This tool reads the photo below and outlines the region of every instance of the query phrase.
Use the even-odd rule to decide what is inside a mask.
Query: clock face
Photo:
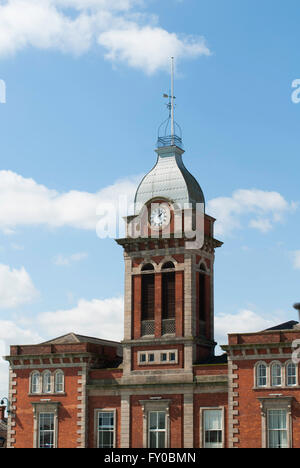
[[[170,213],[168,207],[164,206],[160,206],[152,210],[151,212],[150,219],[150,223],[152,227],[158,229],[164,227],[168,225],[170,220]]]

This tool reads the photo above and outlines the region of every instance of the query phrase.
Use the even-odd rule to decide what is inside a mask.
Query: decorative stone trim
[[[52,402],[32,402],[33,410],[33,417],[34,421],[33,428],[33,448],[39,448],[39,442],[38,438],[39,434],[39,417],[40,413],[54,413],[54,443],[55,447],[53,448],[58,448],[58,415],[59,407],[61,403],[57,402],[50,401]]]
[[[194,397],[193,392],[189,394],[184,394],[183,408],[184,418],[183,430],[184,432],[183,436],[184,438],[184,448],[194,448]]]
[[[204,417],[203,415],[205,411],[210,410],[221,410],[222,412],[222,448],[224,449],[226,445],[225,420],[225,408],[224,406],[221,406],[217,407],[201,407],[200,410],[200,420],[199,425],[200,431],[199,429],[200,439],[199,444],[200,448],[204,448],[204,421]],[[233,431],[236,432],[235,428]]]
[[[239,414],[238,410],[234,409],[238,406],[238,396],[239,398],[238,385],[237,381],[239,376],[235,373],[238,369],[238,365],[234,364],[230,357],[228,357],[228,444],[229,448],[234,448],[235,444],[239,442],[239,440],[236,436],[239,432],[238,428],[239,424],[239,420],[238,418]]]
[[[293,397],[277,396],[279,397],[272,397],[258,398],[260,405],[261,409],[262,425],[262,448],[268,448],[269,444],[268,439],[268,433],[267,420],[268,410],[273,410],[282,409],[287,411],[288,420],[287,421],[288,449],[293,447],[292,416],[292,405]]]
[[[149,412],[154,411],[162,411],[166,413],[166,448],[170,448],[170,418],[169,409],[171,401],[166,399],[154,400],[141,400],[140,403],[142,407],[143,411],[143,448],[148,448],[149,446],[148,434],[149,416]]]
[[[99,434],[97,425],[98,423],[98,414],[101,412],[107,412],[114,413],[114,425],[113,444],[113,448],[116,448],[116,443],[117,423],[117,413],[115,408],[108,408],[100,409],[98,408],[94,410],[94,448],[98,448],[99,446]]]
[[[130,398],[130,394],[126,393],[122,393],[121,396],[121,437],[120,444],[121,448],[130,448]]]
[[[15,418],[17,407],[17,395],[16,397],[17,391],[16,387],[17,385],[17,374],[13,372],[12,368],[10,366],[9,373],[9,392],[8,399],[12,404],[11,408],[11,412],[8,416],[7,427],[7,448],[13,448],[16,441],[15,437],[13,437],[15,434],[15,430],[12,428],[15,427]]]
[[[77,425],[83,426],[80,433],[80,437],[77,439],[78,443],[78,448],[86,448],[87,444],[87,440],[88,432],[87,430],[88,426],[88,405],[87,386],[88,370],[88,366],[86,365],[81,368],[83,369],[78,371],[78,389],[77,387],[78,396],[77,398],[80,403],[77,407],[78,411],[77,416]]]

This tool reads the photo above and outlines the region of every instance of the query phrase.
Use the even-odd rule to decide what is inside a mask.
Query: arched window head
[[[141,271],[154,271],[154,266],[150,263],[147,264],[143,266]]]
[[[43,393],[51,393],[52,388],[51,387],[51,372],[49,371],[47,371],[43,373]]]
[[[263,363],[260,363],[256,368],[256,386],[260,388],[262,387],[266,387],[267,385],[267,365]]]
[[[175,267],[174,263],[170,261],[168,262],[167,262],[162,266],[162,270],[167,269],[174,269]]]
[[[282,368],[281,364],[277,363],[273,363],[271,367],[271,383],[272,387],[280,387],[282,384]]]
[[[63,393],[64,391],[64,375],[63,371],[60,370],[55,373],[55,393]]]
[[[31,392],[32,394],[36,394],[41,392],[40,383],[40,373],[36,371],[37,372],[33,372],[31,376]]]
[[[204,263],[201,263],[200,267],[199,267],[201,271],[206,272],[207,270],[207,269]]]

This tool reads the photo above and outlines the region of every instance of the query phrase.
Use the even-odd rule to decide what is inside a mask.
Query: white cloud
[[[38,294],[28,273],[23,266],[19,269],[13,269],[6,265],[0,264],[0,308],[14,308],[23,304],[29,303],[33,301]]]
[[[300,250],[298,250],[291,253],[294,269],[299,270],[300,270]]]
[[[50,49],[60,50],[67,53],[80,54],[87,52],[96,44],[103,46],[106,50],[106,58],[113,61],[118,60],[136,68],[140,68],[147,73],[153,73],[161,68],[165,68],[167,59],[173,54],[178,59],[194,58],[203,55],[209,55],[209,51],[202,37],[182,37],[153,24],[154,16],[145,12],[141,13],[139,7],[146,4],[140,0],[3,0],[0,4],[0,57],[15,53],[25,48],[32,47],[45,50]]]
[[[72,332],[89,336],[96,336],[105,339],[119,341],[123,338],[123,315],[124,311],[123,298],[113,298],[109,299],[95,299],[88,301],[83,299],[78,302],[77,306],[71,309],[46,312],[39,315],[36,322],[46,331],[48,335],[57,336]]]
[[[56,256],[53,261],[55,265],[60,266],[68,266],[72,264],[73,263],[79,262],[87,258],[88,257],[88,253],[84,252],[80,252],[67,256],[61,255],[61,254]]]
[[[180,37],[176,34],[172,34],[161,28],[150,26],[140,27],[135,24],[131,25],[127,25],[124,29],[114,29],[105,32],[100,35],[98,40],[99,44],[103,45],[107,50],[106,58],[114,62],[122,61],[130,65],[131,67],[143,69],[150,74],[154,73],[157,69],[169,67],[169,58],[172,56],[189,58],[193,58],[202,55],[210,55],[210,51],[206,45],[204,38],[194,37]]]
[[[231,197],[221,197],[210,200],[207,205],[208,213],[217,218],[216,229],[216,235],[226,235],[231,234],[234,230],[243,228],[243,217],[250,216],[251,218],[248,224],[251,228],[257,229],[262,232],[265,233],[272,229],[275,224],[283,221],[284,215],[295,210],[297,205],[293,202],[287,202],[282,195],[277,192],[271,192],[254,189],[250,190],[242,189],[234,192]]]
[[[133,213],[133,201],[136,190],[142,176],[136,176],[118,181],[94,193],[73,190],[65,193],[58,192],[38,183],[32,179],[25,178],[11,171],[0,171],[0,230],[6,234],[12,234],[17,227],[42,225],[52,228],[69,227],[87,230],[97,230],[99,237],[121,237],[124,224],[122,217]],[[271,192],[254,189],[245,191],[241,189],[234,192],[231,197],[221,197],[210,200],[207,204],[207,212],[217,218],[216,229],[216,234],[222,236],[230,234],[235,230],[248,226],[265,233],[271,230],[275,224],[283,221],[286,214],[293,212],[296,208],[296,203],[286,201],[282,195],[276,192]]]
[[[235,314],[219,314],[215,316],[215,339],[220,345],[227,344],[228,340],[227,335],[231,333],[245,333],[258,332],[270,328],[286,321],[287,320],[279,316],[270,318],[267,318],[247,309],[244,309]]]
[[[32,179],[27,179],[11,171],[0,171],[0,230],[5,233],[10,233],[19,226],[27,226],[44,225],[50,228],[69,227],[88,230],[96,230],[97,214],[106,213],[109,218],[116,217],[114,207],[118,209],[119,199],[124,198],[128,200],[128,205],[132,202],[139,178],[134,178],[121,180],[95,193],[82,192],[74,190],[66,193],[60,193],[37,183]],[[126,215],[127,204],[118,215],[122,216]]]
[[[3,356],[9,354],[9,348],[11,345],[26,344],[36,344],[42,342],[43,340],[38,333],[28,329],[23,329],[11,321],[5,320],[0,320],[0,397],[3,397],[8,394],[8,363],[1,358]]]

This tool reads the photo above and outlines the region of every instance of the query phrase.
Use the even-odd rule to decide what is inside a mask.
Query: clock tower
[[[136,191],[134,214],[126,218],[127,229],[125,238],[116,240],[124,248],[125,270],[125,301],[123,353],[123,384],[134,384],[141,385],[153,383],[167,384],[176,383],[191,383],[193,379],[193,365],[198,362],[204,362],[214,354],[214,267],[215,249],[223,244],[214,238],[214,219],[205,213],[205,199],[199,184],[186,168],[182,158],[184,153],[180,128],[174,120],[173,93],[169,103],[170,114],[165,129],[171,121],[171,132],[166,131],[164,135],[159,134],[156,152],[157,160],[152,170],[143,179]]]

